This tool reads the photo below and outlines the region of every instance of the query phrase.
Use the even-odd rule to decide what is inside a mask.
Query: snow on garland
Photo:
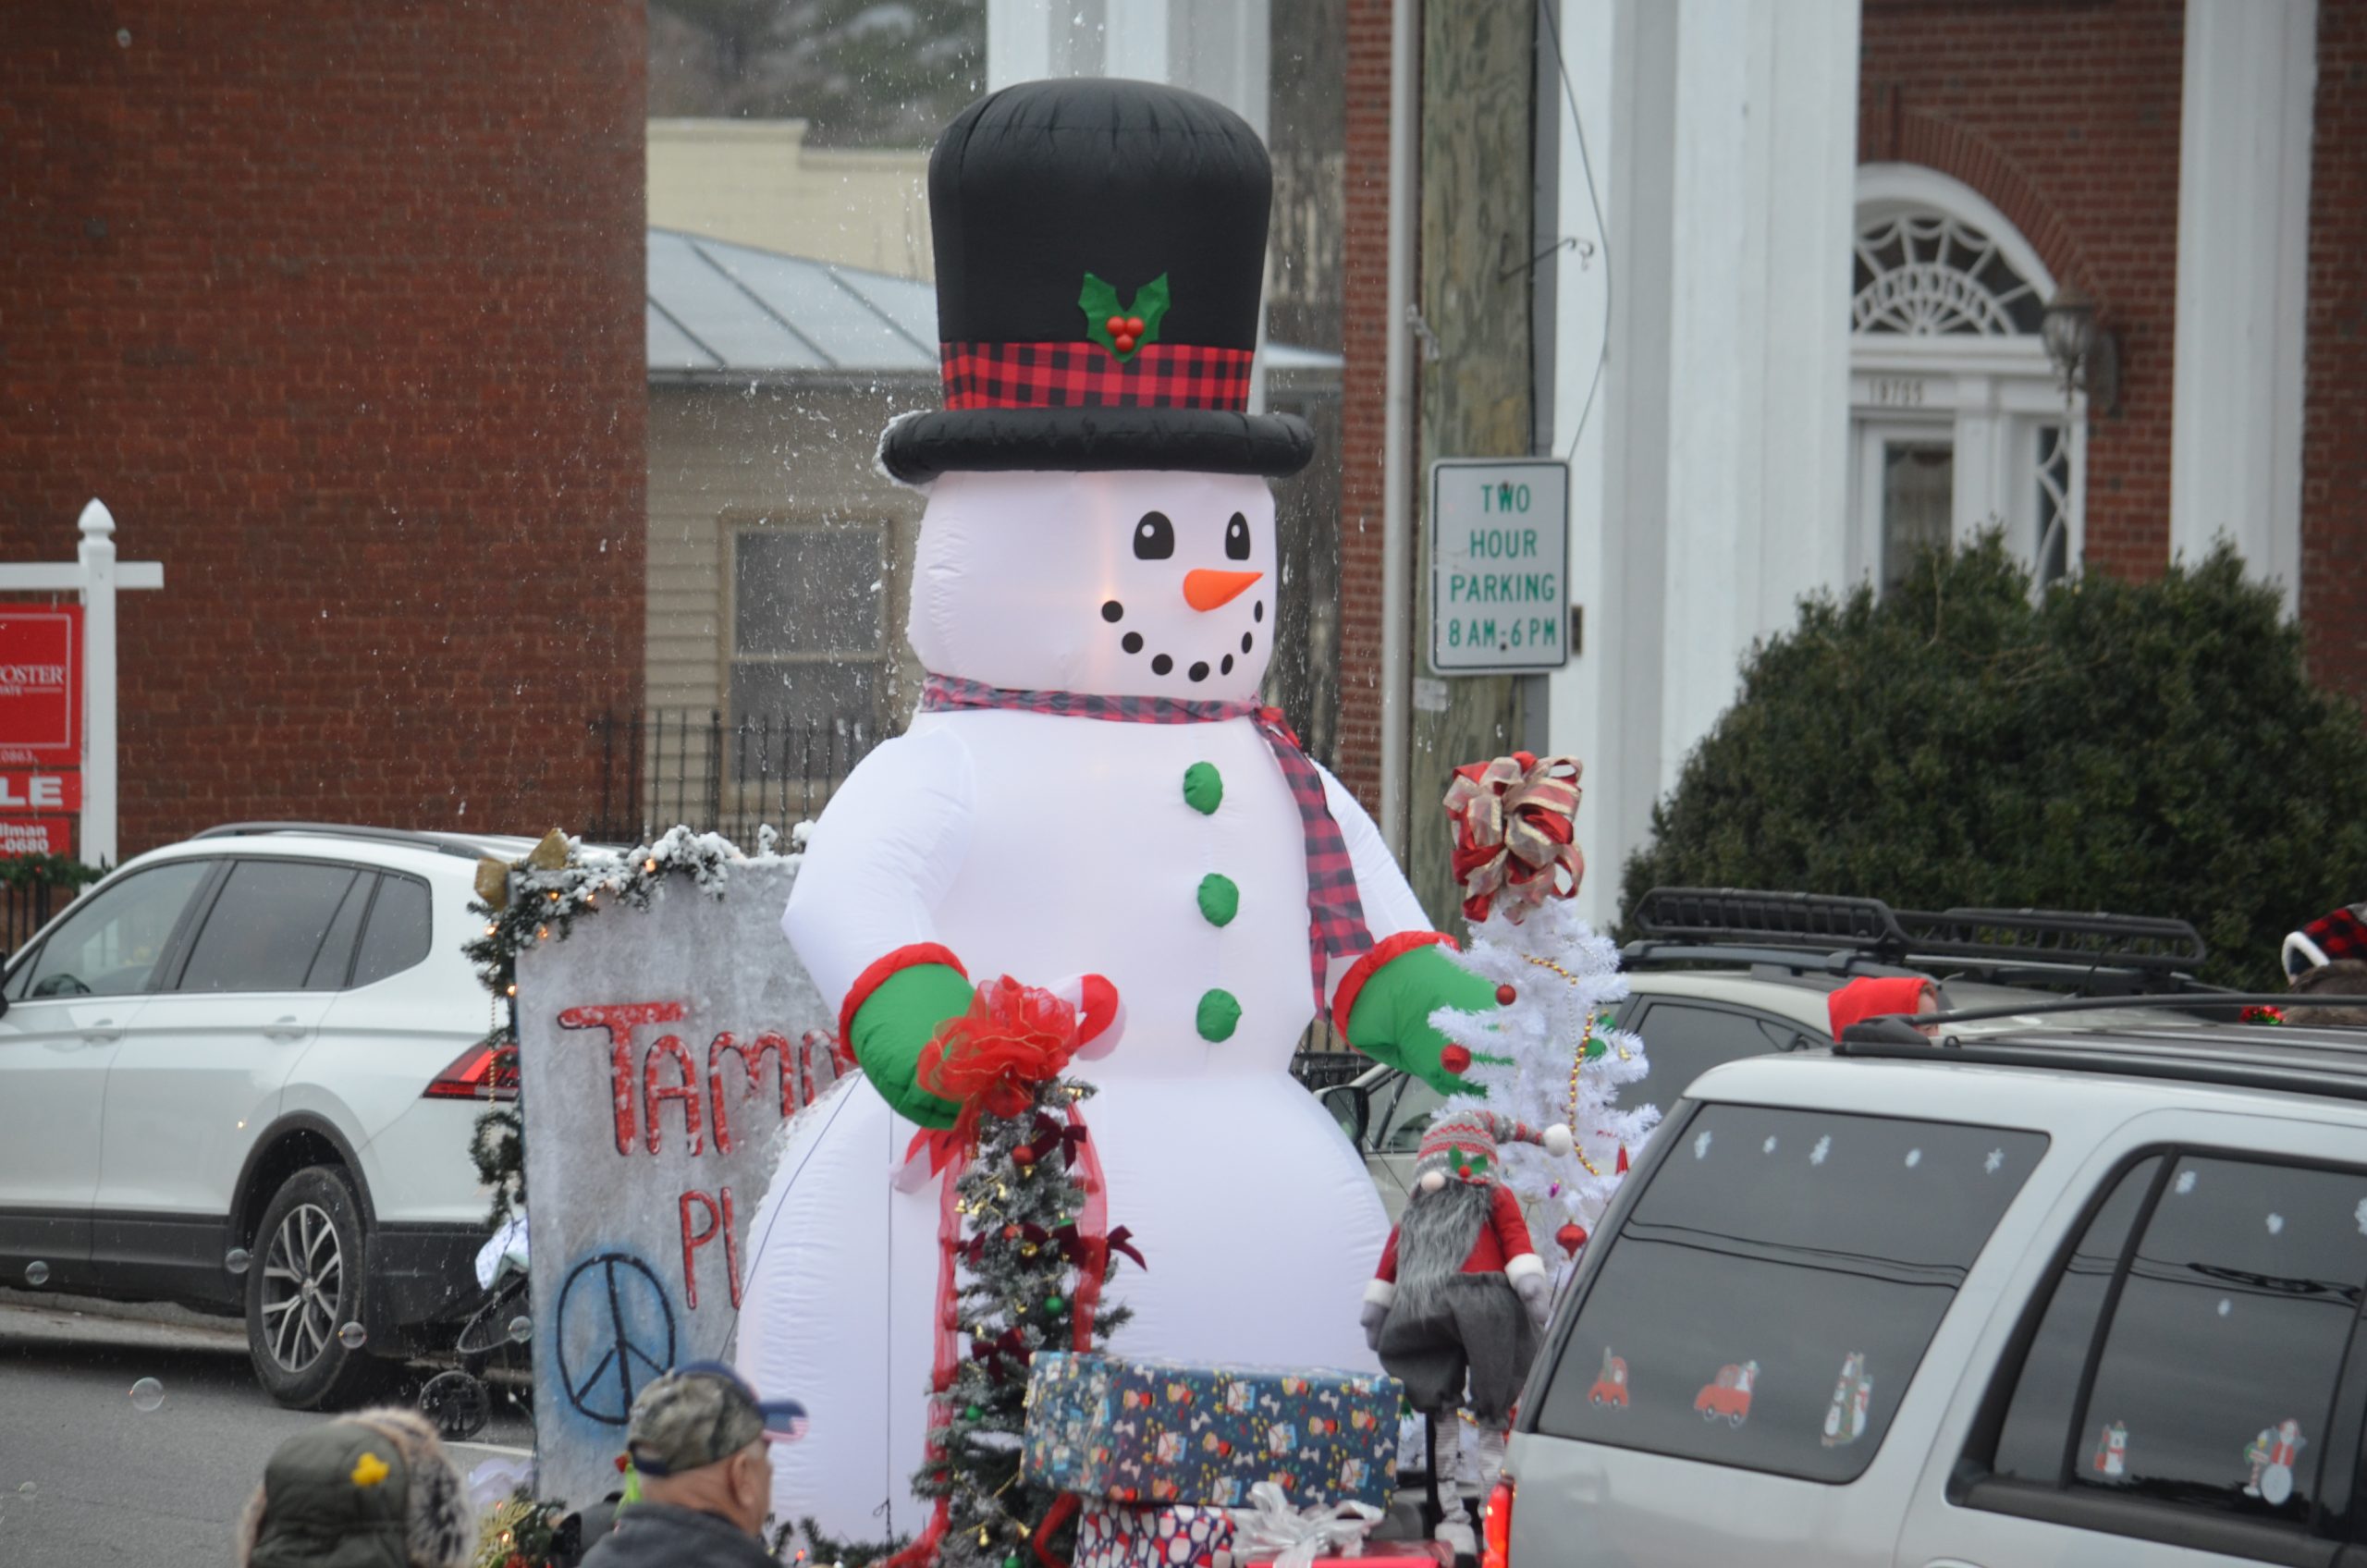
[[[482,933],[462,948],[494,1001],[495,1022],[481,1046],[492,1053],[486,1083],[514,1090],[518,1084],[517,963],[520,953],[543,941],[565,938],[575,919],[609,906],[644,911],[665,895],[669,878],[687,875],[701,893],[722,899],[734,867],[795,861],[802,853],[812,825],[801,822],[789,830],[790,853],[780,853],[779,833],[769,825],[759,827],[757,852],[750,857],[723,837],[678,826],[650,843],[628,850],[587,845],[554,827],[523,859],[513,863],[487,857],[477,867],[472,912],[486,921]],[[523,1110],[514,1097],[489,1107],[477,1121],[470,1149],[480,1179],[494,1191],[490,1223],[498,1225],[524,1205]]]

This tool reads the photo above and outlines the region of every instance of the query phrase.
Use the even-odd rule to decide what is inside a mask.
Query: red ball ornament
[[[1036,1153],[1032,1145],[1023,1144],[1013,1147],[1011,1157],[1015,1164],[1022,1166],[1031,1166],[1036,1162]]]
[[[1508,1007],[1514,1004],[1517,997],[1517,992],[1511,984],[1499,984],[1495,990],[1495,998],[1500,1006]]]
[[[1470,1066],[1472,1060],[1471,1052],[1460,1045],[1449,1045],[1441,1049],[1440,1059],[1441,1067],[1451,1073],[1459,1075]]]
[[[1582,1227],[1573,1222],[1563,1225],[1556,1233],[1556,1241],[1565,1253],[1574,1256],[1588,1239],[1588,1231]]]
[[[1015,1224],[1008,1224],[1002,1228],[1001,1235],[1004,1240],[1017,1240],[1022,1233],[1020,1227]]]
[[[1126,335],[1128,328],[1126,317],[1112,314],[1105,323],[1106,329],[1113,338]]]

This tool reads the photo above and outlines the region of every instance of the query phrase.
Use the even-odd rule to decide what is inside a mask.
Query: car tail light
[[[1515,1488],[1510,1477],[1499,1481],[1492,1489],[1483,1510],[1480,1568],[1509,1568],[1512,1515]]]
[[[515,1047],[479,1044],[467,1049],[425,1087],[423,1097],[439,1099],[515,1099],[518,1093],[518,1077]]]

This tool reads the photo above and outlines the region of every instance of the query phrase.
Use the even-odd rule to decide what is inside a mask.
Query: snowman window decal
[[[1492,1011],[1495,988],[1449,958],[1366,812],[1258,699],[1280,621],[1272,483],[1314,455],[1302,420],[1248,410],[1272,182],[1266,152],[1245,122],[1213,102],[1160,84],[1080,78],[1005,87],[965,110],[941,137],[928,165],[943,406],[896,417],[880,437],[880,469],[926,495],[912,570],[909,639],[926,676],[918,716],[855,767],[812,830],[782,925],[862,1069],[791,1133],[751,1234],[737,1355],[760,1384],[800,1387],[836,1440],[780,1452],[775,1488],[779,1512],[856,1539],[912,1528],[926,1513],[904,1483],[924,1460],[936,1321],[938,1200],[914,1137],[953,1126],[958,1109],[917,1082],[924,1050],[991,985],[1056,998],[1076,1042],[1073,1073],[1096,1090],[1080,1109],[1111,1213],[1123,1213],[1152,1267],[1127,1279],[1119,1354],[1213,1363],[1375,1368],[1353,1314],[1389,1228],[1357,1153],[1287,1072],[1309,1019],[1325,1015],[1355,1048],[1457,1094],[1468,1059],[1429,1022],[1437,1010]],[[1290,1281],[1255,1312],[1241,1311],[1242,1278]]]

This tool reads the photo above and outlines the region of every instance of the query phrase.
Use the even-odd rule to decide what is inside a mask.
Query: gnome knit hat
[[[1438,1191],[1448,1176],[1474,1184],[1492,1184],[1497,1179],[1502,1144],[1517,1142],[1539,1145],[1556,1157],[1567,1155],[1575,1145],[1569,1128],[1557,1124],[1541,1132],[1514,1119],[1481,1107],[1442,1112],[1434,1118],[1420,1142],[1415,1169],[1417,1182],[1429,1191]]]
[[[2341,959],[2367,960],[2367,902],[2336,909],[2287,935],[2283,944],[2282,962],[2287,979]]]
[[[313,1427],[282,1442],[268,1463],[263,1483],[249,1499],[239,1523],[234,1559],[239,1568],[465,1568],[474,1550],[476,1533],[464,1485],[432,1427],[416,1412],[383,1407]]]

